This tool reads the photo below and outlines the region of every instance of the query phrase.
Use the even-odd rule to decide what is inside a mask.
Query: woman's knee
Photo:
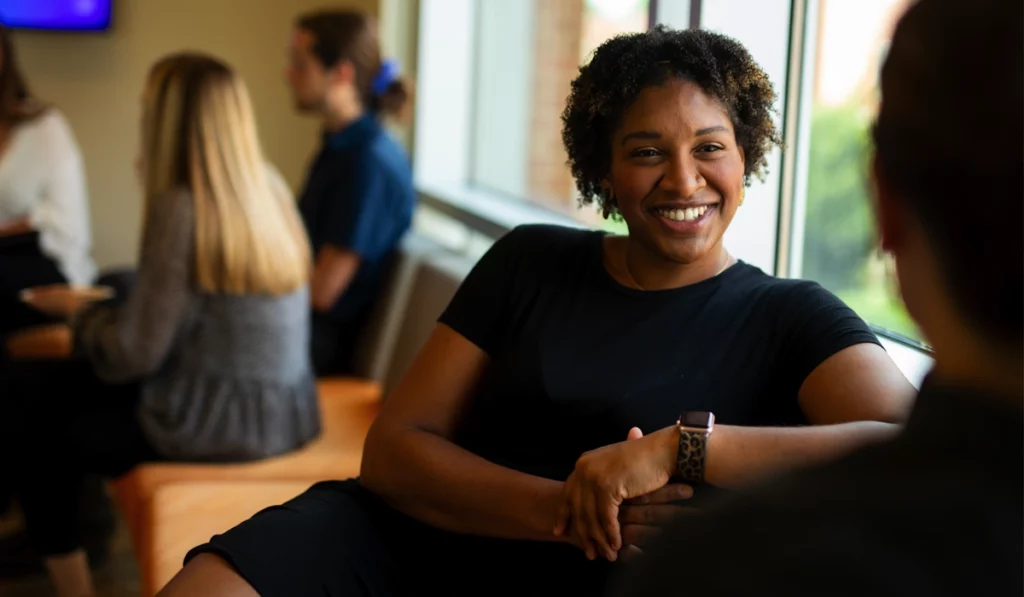
[[[203,553],[190,560],[178,574],[158,593],[157,597],[180,597],[200,595],[207,595],[223,597],[259,597],[259,593],[224,559],[212,553]]]

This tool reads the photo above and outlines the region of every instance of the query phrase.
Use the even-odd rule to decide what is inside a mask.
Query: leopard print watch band
[[[713,413],[704,411],[686,411],[681,414],[677,422],[679,438],[676,467],[676,476],[688,483],[698,483],[703,481],[705,472],[708,441],[715,425],[715,417]]]
[[[707,441],[710,434],[709,430],[692,430],[679,426],[679,440],[677,458],[677,475],[684,481],[691,483],[698,483],[703,480],[706,459]]]

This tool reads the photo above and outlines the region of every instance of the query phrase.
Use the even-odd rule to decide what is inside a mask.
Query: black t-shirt
[[[930,377],[924,384],[903,434],[893,442],[863,450],[838,462],[777,479],[762,488],[734,497],[701,515],[681,519],[661,543],[649,548],[647,557],[618,580],[613,595],[642,597],[774,595],[973,596],[1022,595],[1024,588],[1024,413],[1019,405],[962,388],[943,387]]]
[[[644,292],[617,284],[602,264],[602,232],[535,225],[519,227],[497,242],[466,279],[440,320],[485,351],[492,359],[454,439],[462,447],[493,462],[519,471],[565,481],[582,452],[623,440],[634,424],[646,433],[672,425],[683,410],[713,411],[721,424],[757,426],[806,424],[796,397],[805,377],[831,355],[854,344],[878,342],[865,323],[836,297],[813,282],[776,279],[743,262],[704,282],[672,290]]]

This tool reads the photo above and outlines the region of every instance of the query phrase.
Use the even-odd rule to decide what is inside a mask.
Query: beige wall
[[[397,60],[400,64],[401,76],[410,83],[412,94],[411,103],[415,102],[418,52],[418,32],[420,0],[378,0],[378,13],[382,50],[386,56]],[[390,129],[398,140],[411,152],[413,145],[413,119],[414,109],[410,103],[406,118],[400,122],[390,122]]]
[[[112,31],[106,35],[20,32],[16,40],[22,66],[37,96],[58,106],[68,117],[81,146],[87,170],[92,211],[95,257],[101,267],[135,262],[139,230],[140,196],[132,165],[137,149],[140,89],[149,66],[163,54],[180,49],[204,50],[220,56],[236,67],[245,78],[253,95],[262,141],[270,160],[280,169],[293,188],[297,190],[318,141],[316,120],[295,115],[283,77],[289,31],[296,14],[325,6],[353,6],[377,14],[378,0],[350,0],[340,3],[327,0],[115,0],[116,11]]]

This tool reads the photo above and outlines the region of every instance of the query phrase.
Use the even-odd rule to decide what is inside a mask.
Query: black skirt
[[[321,482],[289,502],[265,510],[231,530],[192,550],[186,557],[186,562],[200,553],[214,553],[225,559],[262,597],[289,596],[387,597],[421,595],[601,595],[614,565],[604,561],[588,561],[580,550],[565,544],[502,540],[467,536],[438,530],[408,517],[387,505],[383,500],[353,480]]]

